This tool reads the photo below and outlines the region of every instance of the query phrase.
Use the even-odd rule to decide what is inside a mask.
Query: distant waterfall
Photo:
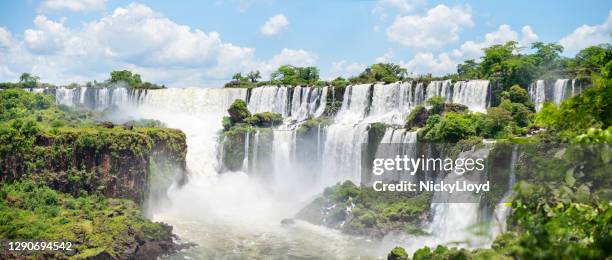
[[[77,87],[75,88],[59,87],[57,88],[35,89],[31,91],[43,92],[42,93],[54,95],[56,99],[56,104],[71,106],[82,106],[101,111],[115,106],[116,107],[127,105],[133,103],[132,99],[136,99],[138,90],[133,90],[123,87],[111,87],[107,88],[91,87]]]
[[[486,112],[487,107],[487,100],[489,92],[489,81],[485,80],[473,80],[469,81],[459,81],[454,84],[453,91],[452,102],[465,105],[472,111],[479,112]]]
[[[444,81],[433,81],[427,86],[427,90],[425,100],[435,96],[441,96],[448,102],[460,104],[467,106],[471,111],[480,112],[485,112],[488,107],[488,99],[490,92],[490,82],[487,80],[480,80],[460,81],[453,83],[449,80]]]
[[[558,79],[554,81],[538,80],[529,86],[529,95],[531,100],[535,105],[536,111],[540,110],[545,102],[551,102],[558,105],[564,100],[568,98],[579,94],[583,91],[586,86],[582,85],[579,80],[571,79],[573,80],[565,79]]]

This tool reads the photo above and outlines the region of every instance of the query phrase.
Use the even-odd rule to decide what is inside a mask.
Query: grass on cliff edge
[[[30,239],[38,241],[71,241],[76,252],[75,257],[80,258],[96,255],[104,251],[114,256],[120,256],[128,248],[136,248],[138,241],[155,240],[161,239],[167,232],[164,227],[145,218],[136,204],[131,201],[122,199],[109,199],[99,196],[92,195],[75,198],[69,195],[57,192],[45,186],[38,185],[30,181],[23,181],[10,184],[4,184],[0,189],[0,238],[9,240]],[[55,257],[63,257],[61,253]]]

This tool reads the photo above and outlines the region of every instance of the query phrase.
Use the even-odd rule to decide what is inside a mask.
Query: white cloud
[[[34,19],[34,23],[37,29],[27,29],[24,34],[24,39],[27,47],[34,52],[39,53],[52,53],[62,49],[68,40],[70,33],[68,29],[64,25],[62,21],[58,22],[52,21],[43,16],[38,16]]]
[[[386,53],[381,56],[377,57],[376,60],[377,63],[389,63],[393,57],[394,54],[393,49],[389,49]]]
[[[445,5],[439,5],[427,11],[426,16],[418,16],[414,15],[406,16],[398,16],[392,24],[386,30],[389,40],[396,42],[408,47],[425,48],[439,48],[449,43],[455,42],[459,40],[459,32],[462,27],[469,26],[473,26],[471,8],[458,6],[450,8]]]
[[[260,29],[261,33],[262,33],[267,36],[272,36],[277,35],[290,24],[288,20],[284,14],[277,14],[266,21],[264,25],[262,25]]]
[[[331,80],[339,76],[344,78],[348,78],[357,75],[363,71],[364,71],[367,66],[367,65],[359,63],[350,63],[344,60],[333,62],[332,63],[331,70],[331,74],[326,78],[330,80]]]
[[[447,53],[442,53],[435,57],[432,53],[428,52],[418,52],[414,57],[414,58],[407,62],[400,62],[400,65],[407,68],[410,73],[422,74],[426,74],[430,73],[436,75],[440,75],[448,73],[455,71],[457,63],[451,59]]]
[[[100,10],[104,9],[106,4],[106,0],[46,0],[39,6],[39,11],[64,10],[84,12],[89,11],[93,11]]]
[[[0,27],[0,80],[15,80],[20,72],[31,72],[41,77],[44,81],[61,84],[72,82],[83,82],[95,79],[100,80],[106,79],[110,71],[116,69],[131,69],[141,74],[145,80],[176,86],[202,85],[219,84],[227,80],[234,72],[260,69],[264,75],[282,64],[291,64],[299,66],[308,66],[315,65],[318,58],[316,54],[303,50],[284,49],[278,54],[268,60],[263,60],[256,57],[254,48],[243,47],[222,41],[220,34],[216,32],[207,32],[177,23],[155,12],[147,6],[139,4],[131,4],[126,7],[116,9],[111,13],[99,19],[83,23],[79,26],[69,27],[62,21],[53,21],[44,16],[37,16],[34,22],[36,27],[23,31],[23,37],[15,36],[5,29]]]
[[[400,61],[400,64],[408,68],[410,73],[423,74],[431,73],[435,75],[441,75],[455,72],[457,64],[468,59],[479,59],[483,54],[483,48],[496,44],[502,44],[508,41],[517,41],[522,46],[528,46],[532,43],[538,40],[538,35],[534,32],[530,26],[523,26],[520,34],[512,29],[509,25],[504,24],[499,26],[497,30],[486,34],[481,42],[473,41],[466,41],[460,47],[449,52],[443,52],[436,55],[430,52],[418,52],[409,62]]]
[[[13,41],[11,33],[3,27],[0,27],[0,48],[7,47],[9,47],[12,43]]]
[[[378,0],[376,5],[372,12],[377,15],[384,20],[388,15],[389,11],[397,12],[402,14],[405,13],[412,12],[421,7],[425,5],[426,0]]]
[[[534,32],[530,26],[523,26],[521,30],[522,34],[522,37],[520,42],[525,46],[527,46],[527,45],[537,41],[539,39],[538,35]]]
[[[575,53],[584,48],[589,46],[612,42],[611,40],[612,28],[612,11],[611,9],[607,18],[602,24],[590,26],[588,25],[583,25],[577,28],[570,34],[562,38],[559,42],[564,48],[566,53]]]
[[[270,60],[258,62],[252,65],[254,71],[255,69],[260,70],[265,79],[273,71],[279,67],[283,65],[291,65],[303,67],[316,65],[318,58],[316,54],[300,49],[296,50],[284,48],[280,53],[274,56]]]
[[[520,38],[519,37],[519,33],[515,31],[507,24],[501,24],[497,30],[486,34],[482,42],[468,41],[464,42],[459,48],[452,51],[454,57],[460,60],[473,59],[479,59],[483,54],[483,48],[485,48],[495,44],[502,44],[511,41],[517,41],[522,46],[526,47],[538,40],[538,35],[534,32],[530,26],[522,26]]]

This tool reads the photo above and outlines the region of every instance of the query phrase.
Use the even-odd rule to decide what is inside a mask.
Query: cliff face
[[[32,146],[14,153],[2,153],[2,159],[0,181],[9,181],[27,176],[35,180],[43,182],[54,189],[77,196],[88,194],[98,193],[108,197],[130,199],[142,205],[148,193],[153,172],[160,168],[174,170],[172,171],[165,170],[160,174],[167,174],[171,172],[181,178],[185,178],[185,162],[186,148],[185,135],[178,130],[155,128],[136,128],[128,130],[121,127],[109,128],[95,127],[97,128],[70,128],[62,129],[53,133],[44,133],[36,136]]]

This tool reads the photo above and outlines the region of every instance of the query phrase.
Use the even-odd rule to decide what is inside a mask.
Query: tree
[[[356,77],[350,79],[351,82],[356,83],[369,83],[382,82],[389,83],[399,81],[406,79],[407,75],[407,70],[399,65],[391,63],[378,63],[372,65],[361,73]]]
[[[445,99],[443,97],[439,96],[433,96],[426,101],[427,105],[431,106],[431,114],[440,114],[443,112],[445,103]]]
[[[252,71],[247,74],[247,78],[249,79],[251,83],[256,83],[259,81],[257,80],[262,78],[259,70],[255,71]]]
[[[112,71],[111,73],[111,77],[109,81],[109,82],[114,83],[124,82],[130,86],[135,86],[139,85],[143,83],[140,75],[127,70],[123,70],[119,71]]]
[[[302,85],[312,85],[316,84],[319,79],[319,70],[315,67],[297,67],[289,65],[282,65],[275,71],[271,74],[270,78],[273,83],[278,84],[293,86]]]
[[[20,75],[19,82],[21,83],[28,87],[33,87],[37,86],[40,79],[38,76],[33,75],[29,73],[23,73]]]
[[[338,77],[333,80],[332,80],[330,84],[334,87],[338,88],[342,88],[348,86],[350,83],[345,79],[341,77]]]
[[[464,79],[477,79],[481,77],[481,73],[478,71],[479,65],[475,60],[471,59],[470,60],[466,60],[463,64],[458,64],[457,67],[457,72],[460,77]]]
[[[532,44],[531,48],[536,50],[534,55],[540,60],[539,64],[545,69],[549,69],[553,67],[555,62],[559,59],[560,55],[563,51],[563,46],[554,43],[550,43],[546,44],[542,42],[536,42]]]
[[[599,75],[603,74],[601,69],[605,66],[606,53],[612,51],[612,45],[608,44],[600,44],[602,45],[588,47],[580,51],[575,57],[572,61],[571,65],[572,69],[576,72],[577,77],[589,77],[594,74]]]
[[[241,73],[237,73],[233,75],[232,78],[234,80],[240,81],[244,81],[245,79],[242,75]]]
[[[244,120],[245,119],[251,116],[251,114],[248,109],[245,101],[241,99],[236,99],[231,105],[228,110],[229,115],[230,115],[231,124],[234,125],[234,124],[243,122]]]

